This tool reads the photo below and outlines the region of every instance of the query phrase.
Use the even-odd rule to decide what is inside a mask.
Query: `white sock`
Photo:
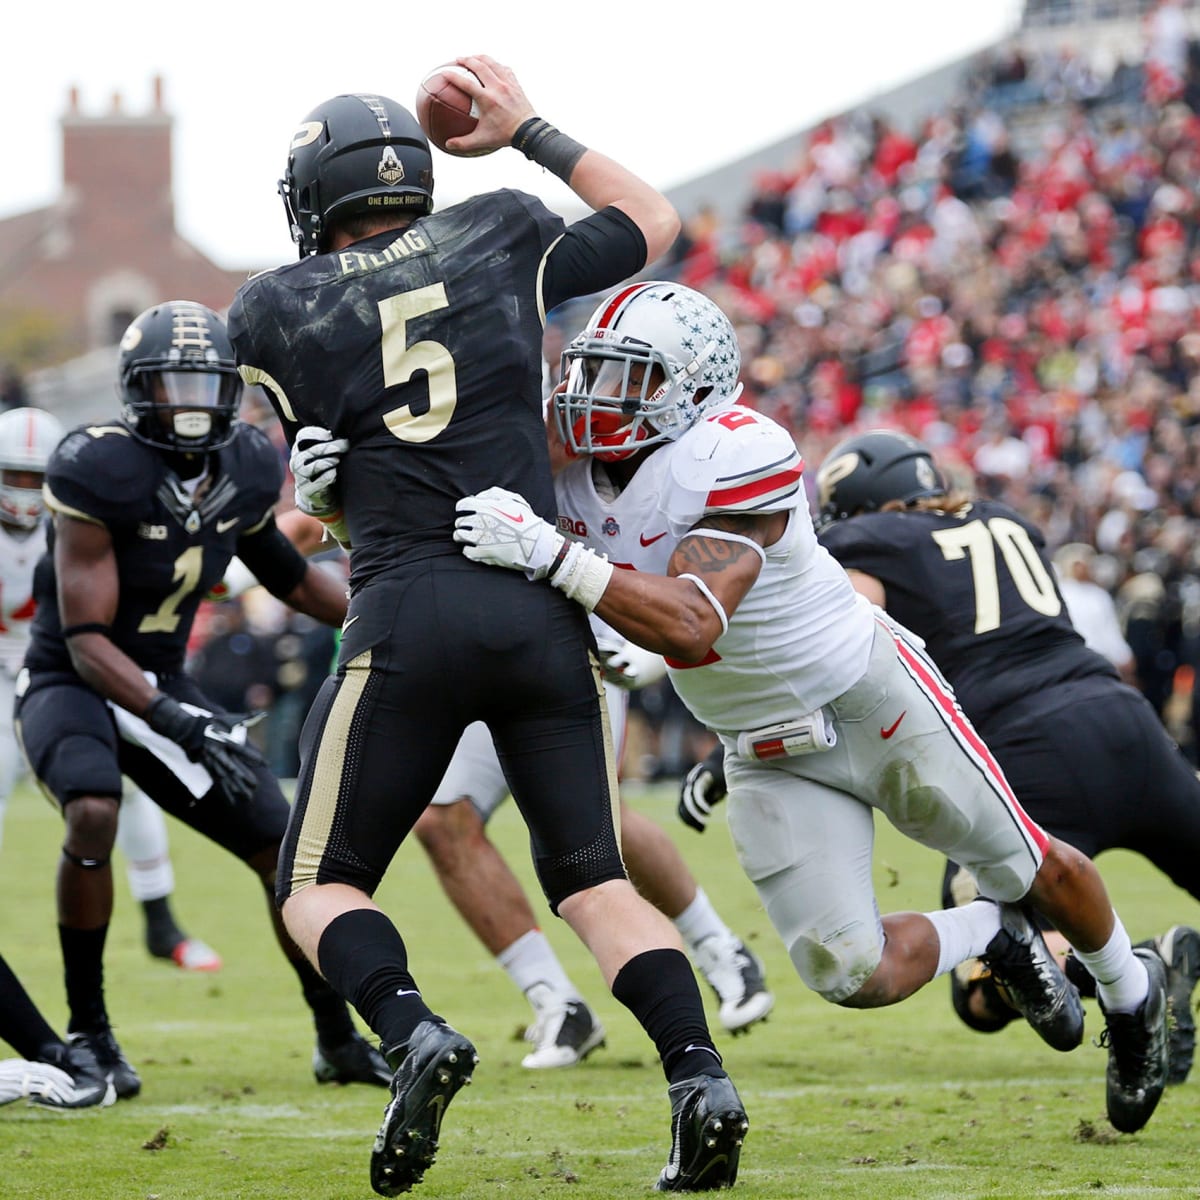
[[[737,940],[718,915],[702,888],[697,887],[694,899],[673,921],[681,937],[693,952],[701,941],[713,936],[717,936],[723,939]]]
[[[1085,953],[1075,948],[1074,953],[1096,980],[1098,997],[1108,1013],[1134,1013],[1147,996],[1149,988],[1148,974],[1144,965],[1133,953],[1129,937],[1119,917],[1114,913],[1114,929],[1107,944],[1098,951]]]
[[[933,978],[945,974],[965,960],[982,956],[990,942],[1000,930],[1000,912],[998,904],[980,898],[965,906],[928,912],[923,915],[933,924],[939,939],[939,959]]]
[[[544,934],[538,929],[533,929],[520,937],[497,955],[497,960],[520,991],[525,994],[536,1010],[547,1006],[547,1002],[581,999],[580,994],[568,977]]]
[[[173,866],[169,855],[168,837],[165,818],[158,806],[139,789],[132,789],[123,798],[119,813],[116,844],[126,859],[127,876],[131,893],[137,901],[153,900],[172,895],[174,888]]]

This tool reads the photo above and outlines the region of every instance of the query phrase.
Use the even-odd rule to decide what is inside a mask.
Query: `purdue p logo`
[[[819,504],[822,508],[830,503],[833,490],[839,482],[851,475],[858,467],[860,460],[859,454],[853,451],[842,455],[821,467],[817,479]]]

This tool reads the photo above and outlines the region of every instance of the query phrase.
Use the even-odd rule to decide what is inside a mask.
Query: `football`
[[[416,100],[416,114],[420,125],[431,142],[444,152],[462,157],[480,156],[491,153],[492,149],[464,152],[447,149],[447,139],[469,135],[478,123],[478,108],[471,96],[457,85],[456,78],[477,78],[467,68],[454,64],[443,64],[427,74],[419,84]]]

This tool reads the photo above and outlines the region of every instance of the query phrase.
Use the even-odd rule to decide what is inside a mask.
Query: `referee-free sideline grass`
[[[894,1008],[859,1013],[830,1006],[803,988],[735,861],[722,814],[703,837],[677,824],[673,786],[628,791],[628,800],[666,826],[723,916],[763,958],[778,1003],[770,1020],[743,1037],[718,1040],[752,1121],[736,1189],[747,1198],[862,1197],[1200,1196],[1200,1075],[1167,1093],[1150,1125],[1137,1135],[1116,1135],[1104,1117],[1105,1052],[1094,1044],[1103,1026],[1096,1005],[1088,1001],[1086,1044],[1067,1055],[1052,1052],[1024,1025],[988,1037],[967,1031],[951,1012],[945,979]],[[387,1094],[381,1088],[317,1086],[311,1074],[312,1027],[294,978],[271,940],[263,896],[251,873],[171,819],[177,914],[186,929],[216,947],[225,963],[216,975],[189,975],[147,956],[118,855],[116,908],[106,958],[109,1007],[118,1038],[144,1079],[142,1095],[108,1109],[62,1114],[14,1104],[0,1108],[0,1196],[7,1200],[337,1200],[372,1197],[366,1165]],[[492,823],[492,833],[527,887],[568,970],[607,1027],[608,1043],[578,1069],[533,1073],[520,1068],[527,1005],[450,908],[416,843],[404,846],[377,898],[405,933],[414,973],[431,1006],[473,1039],[481,1056],[473,1087],[460,1092],[446,1118],[437,1161],[415,1193],[431,1197],[595,1200],[650,1193],[669,1146],[669,1111],[664,1081],[651,1046],[631,1017],[608,996],[589,957],[539,900],[518,813],[509,803]],[[60,1031],[66,1022],[53,900],[61,818],[24,784],[10,801],[0,853],[0,949]],[[1099,861],[1113,897],[1135,941],[1181,922],[1200,926],[1200,906],[1133,855],[1111,854]],[[929,908],[938,902],[941,862],[879,821],[875,876],[883,911]]]

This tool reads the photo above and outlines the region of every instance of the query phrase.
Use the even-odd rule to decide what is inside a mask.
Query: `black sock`
[[[320,938],[317,955],[321,973],[336,992],[350,1002],[381,1040],[385,1054],[394,1055],[398,1047],[406,1046],[414,1029],[423,1019],[439,1020],[425,1004],[408,969],[406,948],[399,932],[385,914],[373,909],[356,909],[338,916],[328,925]]]
[[[679,950],[655,949],[635,956],[617,973],[612,986],[612,995],[632,1012],[655,1043],[668,1083],[697,1074],[725,1075],[707,1026],[701,996],[689,961]]]
[[[185,940],[186,936],[176,921],[170,907],[169,896],[141,901],[144,915],[147,944],[152,954],[162,957],[169,957],[177,944]]]
[[[0,955],[0,1038],[11,1046],[21,1058],[38,1061],[45,1046],[60,1044],[60,1038],[48,1024],[22,985],[4,959]]]
[[[81,930],[59,924],[59,933],[63,956],[69,1018],[68,1030],[72,1032],[94,1028],[107,1022],[103,983],[103,956],[108,928],[107,924],[95,929]]]

